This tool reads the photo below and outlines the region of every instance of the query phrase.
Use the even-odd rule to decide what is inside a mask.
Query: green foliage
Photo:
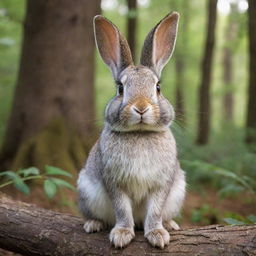
[[[228,136],[225,128],[220,132],[213,132],[212,135],[210,144],[205,146],[199,147],[194,145],[194,137],[188,131],[174,125],[173,130],[177,139],[177,143],[179,151],[179,157],[181,160],[181,166],[186,171],[188,184],[193,188],[196,189],[209,186],[219,190],[219,195],[223,197],[233,196],[246,191],[250,191],[254,197],[255,196],[256,190],[256,159],[255,154],[249,151],[247,147],[243,142],[244,132],[242,129],[229,129]]]
[[[16,172],[10,171],[0,172],[0,177],[3,177],[5,179],[4,183],[0,184],[0,188],[2,188],[12,184],[20,191],[28,195],[30,192],[30,187],[24,182],[35,179],[39,179],[44,181],[44,189],[45,193],[48,198],[52,198],[56,195],[58,187],[64,187],[74,191],[75,189],[70,183],[60,178],[53,177],[55,176],[64,176],[72,178],[71,174],[59,168],[46,165],[44,172],[40,173],[39,169],[35,167],[31,167],[26,169],[22,169]]]
[[[69,189],[74,191],[75,189],[73,186],[66,181],[58,178],[51,178],[51,181],[56,185],[60,187],[65,187]]]
[[[50,198],[54,197],[54,195],[55,195],[57,191],[57,187],[56,184],[49,179],[46,179],[44,182],[44,190],[46,195]]]
[[[205,225],[215,224],[218,223],[219,219],[219,215],[218,210],[209,206],[211,205],[205,204],[201,207],[193,210],[191,214],[191,222],[194,223],[198,224],[199,223]]]
[[[72,175],[71,174],[65,171],[64,171],[61,169],[60,168],[47,165],[45,167],[45,171],[47,175],[62,175],[68,177],[70,177],[71,179]]]
[[[241,225],[246,224],[244,222],[231,218],[224,218],[223,220],[228,224],[233,225],[231,226],[236,225]]]
[[[20,175],[14,172],[10,171],[6,171],[1,173],[0,172],[0,176],[4,176],[8,178],[10,181],[1,185],[0,184],[0,188],[13,183],[16,188],[22,192],[26,194],[29,194],[29,187],[24,183],[24,179],[21,178]]]
[[[232,184],[227,184],[227,185],[220,189],[218,193],[221,198],[229,197],[233,197],[238,194],[244,191],[245,189],[244,187],[236,184],[230,183]]]
[[[239,225],[252,224],[256,224],[256,215],[252,214],[246,217],[244,217],[241,215],[237,213],[232,212],[228,212],[224,213],[215,208],[210,206],[209,204],[204,204],[200,207],[192,210],[190,218],[191,222],[195,224],[206,225],[216,224],[219,223],[223,223],[223,222],[230,225]]]
[[[252,186],[255,185],[253,179],[247,176],[243,176],[241,177],[236,174],[233,172],[217,166],[212,164],[207,163],[199,160],[190,161],[186,160],[182,160],[182,165],[187,167],[187,169],[193,169],[200,170],[214,176],[216,174],[229,179],[229,181],[237,183],[241,185],[245,188],[249,190],[251,192],[256,193],[256,187]],[[235,185],[233,184],[229,184],[231,189],[239,191],[243,190],[241,186],[235,187]]]
[[[256,224],[256,215],[249,215],[247,218],[251,223]]]
[[[227,134],[228,126],[219,132],[212,132],[211,144],[201,147],[195,146],[193,134],[189,133],[187,129],[182,129],[175,124],[172,129],[174,131],[179,151],[179,157],[181,160],[181,166],[186,172],[188,187],[188,191],[193,190],[200,194],[208,196],[209,190],[218,191],[218,195],[221,200],[225,198],[229,200],[237,200],[237,204],[243,206],[247,201],[249,205],[255,204],[256,186],[256,155],[249,151],[243,140],[244,133],[242,129],[233,130],[229,129]],[[194,223],[207,225],[214,220],[218,223],[222,223],[222,218],[232,218],[246,223],[245,218],[239,215],[239,206],[234,208],[234,212],[226,213],[230,206],[225,209],[225,205],[218,209],[212,209],[209,205],[195,209],[191,213],[191,221]],[[247,211],[247,214],[254,214],[253,206],[249,208],[252,210],[242,210],[243,214]],[[204,200],[202,195],[202,201]]]
[[[30,175],[39,175],[40,173],[39,169],[35,167],[29,167],[31,168],[23,169],[18,170],[18,171],[17,173],[24,176],[25,177],[29,176]]]
[[[256,224],[256,215],[250,215],[245,218],[244,218],[240,216],[237,217],[239,218],[224,218],[223,221],[228,224],[233,226],[238,225],[252,224]]]

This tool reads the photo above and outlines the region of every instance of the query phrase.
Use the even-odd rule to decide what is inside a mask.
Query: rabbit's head
[[[122,36],[117,27],[104,17],[99,15],[94,18],[94,32],[98,49],[102,58],[112,71],[117,87],[117,95],[108,103],[105,113],[105,118],[108,125],[110,125],[111,129],[117,131],[161,131],[166,130],[175,116],[173,108],[166,98],[161,94],[160,78],[162,69],[166,64],[171,56],[175,45],[179,14],[175,12],[168,15],[163,19],[151,30],[146,39],[143,47],[140,61],[140,65],[136,66],[133,63],[129,46],[125,38]]]

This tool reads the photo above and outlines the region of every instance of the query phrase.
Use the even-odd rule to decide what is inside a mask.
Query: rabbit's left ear
[[[154,70],[159,77],[163,68],[167,63],[171,56],[175,45],[177,31],[179,16],[178,12],[174,12],[169,14],[156,25],[150,32],[146,38],[143,47],[140,61],[142,65],[146,66]]]

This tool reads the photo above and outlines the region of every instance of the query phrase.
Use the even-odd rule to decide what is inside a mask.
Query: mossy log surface
[[[145,239],[142,232],[136,232],[136,237],[128,247],[121,250],[115,249],[110,245],[108,237],[108,232],[102,232],[94,234],[86,234],[83,229],[83,219],[70,215],[55,212],[39,208],[33,205],[11,200],[11,199],[2,196],[0,200],[0,247],[7,250],[23,254],[28,256],[47,255],[64,256],[101,255],[173,255],[171,256],[194,255],[231,255],[235,256],[242,255],[256,255],[256,225],[232,226],[207,226],[199,228],[176,231],[171,232],[171,240],[169,245],[163,250],[151,247]]]

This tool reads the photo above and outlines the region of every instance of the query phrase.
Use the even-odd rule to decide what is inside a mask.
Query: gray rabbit
[[[175,140],[169,128],[172,121],[175,117],[174,109],[168,101],[162,94],[159,81],[162,70],[171,56],[175,45],[179,13],[173,12],[160,21],[151,31],[146,38],[141,55],[140,64],[136,67],[133,63],[130,50],[127,41],[120,33],[117,27],[101,15],[94,17],[94,30],[97,46],[102,58],[111,70],[117,85],[117,94],[108,104],[105,111],[105,124],[100,137],[90,152],[86,165],[80,172],[78,181],[79,201],[79,207],[85,218],[84,230],[88,233],[97,232],[108,226],[113,226],[110,235],[110,241],[117,247],[122,248],[131,242],[135,235],[133,227],[143,225],[145,236],[152,245],[162,248],[169,243],[170,237],[168,230],[173,229],[177,230],[180,226],[172,220],[179,212],[184,201],[186,184],[184,173],[181,169],[178,161]]]

